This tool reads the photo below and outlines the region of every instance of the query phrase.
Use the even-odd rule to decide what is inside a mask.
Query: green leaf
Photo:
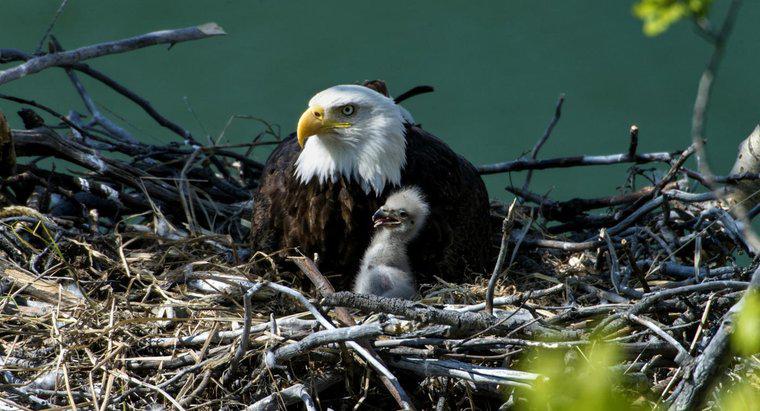
[[[760,403],[760,391],[757,386],[759,376],[757,372],[750,372],[750,375],[743,375],[747,380],[739,380],[733,385],[729,385],[719,393],[718,410],[743,411],[749,411],[756,408],[758,403]]]
[[[735,328],[731,339],[733,350],[738,354],[745,356],[753,355],[760,352],[760,292],[755,291],[750,293],[746,296],[741,310],[736,316],[734,323]]]
[[[621,375],[612,371],[611,366],[618,363],[620,355],[614,346],[600,342],[587,347],[571,349],[571,360],[564,353],[556,350],[540,350],[530,355],[536,358],[528,369],[548,378],[537,381],[533,389],[525,392],[528,402],[518,404],[518,408],[524,411],[562,411],[585,410],[593,411],[612,410],[634,410],[632,404],[634,399],[617,389],[621,383]]]
[[[633,14],[643,21],[643,31],[648,36],[656,36],[664,32],[673,24],[687,17],[701,18],[707,15],[713,0],[639,0],[633,7]]]

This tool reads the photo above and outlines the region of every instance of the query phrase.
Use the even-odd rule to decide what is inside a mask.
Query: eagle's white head
[[[391,99],[367,87],[356,85],[337,85],[317,94],[309,101],[309,107],[300,118],[297,129],[298,142],[303,149],[296,162],[296,177],[304,184],[315,178],[321,183],[336,181],[341,175],[360,183],[366,193],[373,191],[379,196],[387,185],[394,186],[400,184],[402,170],[406,163],[406,153],[405,122],[413,122],[408,112],[399,106]]]

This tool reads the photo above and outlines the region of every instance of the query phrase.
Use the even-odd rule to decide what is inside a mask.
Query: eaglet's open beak
[[[391,212],[386,211],[381,208],[376,211],[372,216],[373,226],[376,228],[380,226],[389,226],[398,225],[402,222]]]
[[[349,127],[352,123],[340,122],[336,122],[325,118],[325,110],[321,107],[317,106],[308,108],[300,117],[297,128],[297,137],[299,145],[303,148],[308,138],[312,136],[329,132],[333,129],[338,128],[344,128]]]

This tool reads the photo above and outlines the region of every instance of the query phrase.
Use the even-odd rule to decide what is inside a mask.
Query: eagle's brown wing
[[[270,252],[281,249],[298,247],[300,251],[307,255],[319,254],[321,269],[326,272],[336,272],[353,277],[369,242],[372,230],[371,215],[379,206],[380,199],[373,195],[367,196],[358,184],[342,178],[321,185],[315,180],[303,185],[295,176],[295,163],[301,150],[294,136],[290,136],[277,146],[269,158],[264,169],[258,191],[254,196],[254,210],[252,224],[253,249]]]
[[[489,200],[485,185],[472,164],[452,151],[444,142],[417,126],[409,126],[407,130],[407,163],[402,178],[402,185],[414,185],[420,188],[431,206],[431,215],[421,233],[410,246],[409,253],[414,270],[425,276],[436,275],[451,279],[459,278],[467,270],[483,272],[492,253],[490,238]]]

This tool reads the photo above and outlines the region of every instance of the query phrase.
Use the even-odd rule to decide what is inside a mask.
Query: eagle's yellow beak
[[[323,107],[309,107],[300,117],[297,128],[297,136],[299,145],[303,148],[307,139],[311,136],[318,134],[325,129],[324,112]]]
[[[315,106],[307,109],[300,117],[297,128],[297,137],[299,145],[303,148],[308,138],[314,135],[327,132],[335,128],[346,128],[352,125],[351,123],[345,122],[336,122],[325,118],[325,109],[319,106]]]

